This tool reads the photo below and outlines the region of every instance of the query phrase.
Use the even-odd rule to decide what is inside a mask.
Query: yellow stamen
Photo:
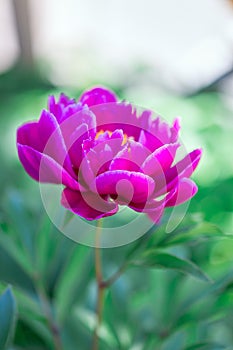
[[[129,136],[125,133],[124,132],[123,138],[122,145],[125,145],[129,140],[133,140],[135,138],[131,137],[127,137]],[[103,135],[105,131],[104,130],[100,130],[99,133],[98,131],[95,137],[95,141],[96,140],[100,137],[99,136]],[[108,130],[107,131],[108,135],[111,136],[113,132]]]

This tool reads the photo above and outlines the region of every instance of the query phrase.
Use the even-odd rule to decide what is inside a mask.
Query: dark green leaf
[[[161,241],[159,245],[161,246],[168,245],[173,245],[196,241],[201,241],[211,239],[213,238],[226,237],[218,226],[214,224],[206,222],[202,222],[194,226],[187,227],[187,226],[175,231],[174,233],[166,234],[165,238]]]
[[[16,305],[14,297],[10,288],[8,288],[0,298],[0,349],[2,350],[7,349],[8,346],[11,342],[13,338],[14,334],[16,319]]]
[[[10,284],[19,286],[23,289],[32,292],[34,291],[34,288],[33,283],[31,279],[28,275],[11,255],[1,246],[0,247],[0,280]]]
[[[96,314],[88,310],[85,310],[80,308],[76,308],[74,312],[74,316],[76,317],[77,321],[77,322],[81,322],[91,333],[92,336],[96,325],[96,320],[97,322]],[[99,329],[99,336],[100,340],[104,342],[107,345],[109,349],[115,348],[119,344],[118,343],[110,328],[106,323],[102,322],[102,323]]]
[[[85,294],[86,289],[90,281],[93,277],[93,262],[91,253],[89,248],[80,245],[76,245],[75,249],[71,252],[69,257],[57,282],[56,289],[56,302],[58,318],[59,318],[61,322],[69,315],[69,311],[72,306],[80,301],[80,300]]]
[[[200,343],[193,345],[186,348],[184,349],[187,350],[221,350],[226,349],[226,346],[220,344],[214,343]]]
[[[33,267],[28,257],[24,252],[19,245],[17,245],[14,239],[8,234],[4,232],[0,229],[0,244],[4,249],[18,264],[29,276],[32,275],[33,271]]]
[[[206,274],[196,265],[190,261],[183,259],[171,254],[160,252],[153,250],[145,252],[140,259],[132,262],[133,265],[158,268],[173,269],[192,276],[208,283],[210,280]]]

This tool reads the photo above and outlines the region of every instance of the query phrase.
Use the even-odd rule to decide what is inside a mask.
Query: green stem
[[[101,230],[101,221],[99,220],[97,224],[96,235],[95,256],[95,267],[96,275],[97,293],[96,317],[97,316],[96,324],[93,337],[93,345],[92,349],[94,350],[98,350],[99,348],[99,331],[101,326],[103,309],[104,299],[105,286],[103,282],[102,268],[101,255],[101,248],[99,247]]]
[[[102,271],[101,250],[100,246],[101,224],[100,219],[97,224],[96,231],[95,254],[95,265],[96,277],[97,293],[96,316],[96,325],[94,330],[92,350],[99,350],[99,333],[102,321],[102,317],[104,304],[104,300],[105,290],[111,286],[122,274],[128,266],[128,264],[126,260],[121,267],[108,279],[104,280]]]

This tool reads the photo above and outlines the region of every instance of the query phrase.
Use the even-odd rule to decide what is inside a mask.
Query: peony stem
[[[101,248],[99,247],[101,230],[101,220],[99,220],[97,224],[96,235],[95,256],[95,267],[96,275],[97,293],[96,317],[97,316],[96,324],[94,332],[93,341],[93,350],[98,350],[99,348],[99,331],[101,326],[103,309],[104,299],[104,292],[106,287],[104,283],[103,282],[102,267],[101,256]]]
[[[96,325],[94,330],[93,341],[93,345],[92,350],[99,350],[99,333],[101,325],[103,311],[105,290],[108,288],[120,277],[127,267],[128,263],[126,262],[108,279],[105,281],[103,277],[102,269],[101,250],[100,245],[101,227],[101,220],[99,220],[97,224],[96,231],[95,254],[95,267],[96,277],[97,293],[96,316]]]

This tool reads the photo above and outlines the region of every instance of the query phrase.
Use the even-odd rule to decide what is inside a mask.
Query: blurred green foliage
[[[233,349],[233,242],[232,238],[233,210],[233,166],[231,154],[232,144],[232,118],[222,96],[216,93],[208,93],[186,99],[170,97],[159,94],[150,99],[142,94],[137,102],[157,110],[169,120],[178,113],[183,116],[182,121],[184,142],[187,148],[203,146],[204,157],[195,178],[199,186],[199,192],[192,201],[187,216],[171,234],[164,233],[164,223],[154,228],[138,241],[123,247],[103,250],[104,274],[107,278],[122,265],[126,267],[125,271],[107,291],[104,309],[103,322],[100,332],[100,350],[208,350]],[[25,121],[37,119],[40,111],[45,105],[48,93],[42,90],[33,90],[3,95],[0,100],[0,160],[1,164],[0,179],[0,290],[3,294],[0,298],[0,349],[31,350],[53,349],[54,335],[51,329],[60,332],[64,350],[79,350],[90,349],[95,321],[96,292],[93,249],[76,244],[58,232],[47,216],[41,202],[38,185],[27,176],[17,158],[15,143],[16,128]],[[127,89],[118,92],[127,99]],[[79,92],[71,92],[75,97]],[[7,288],[11,284],[13,292]]]

